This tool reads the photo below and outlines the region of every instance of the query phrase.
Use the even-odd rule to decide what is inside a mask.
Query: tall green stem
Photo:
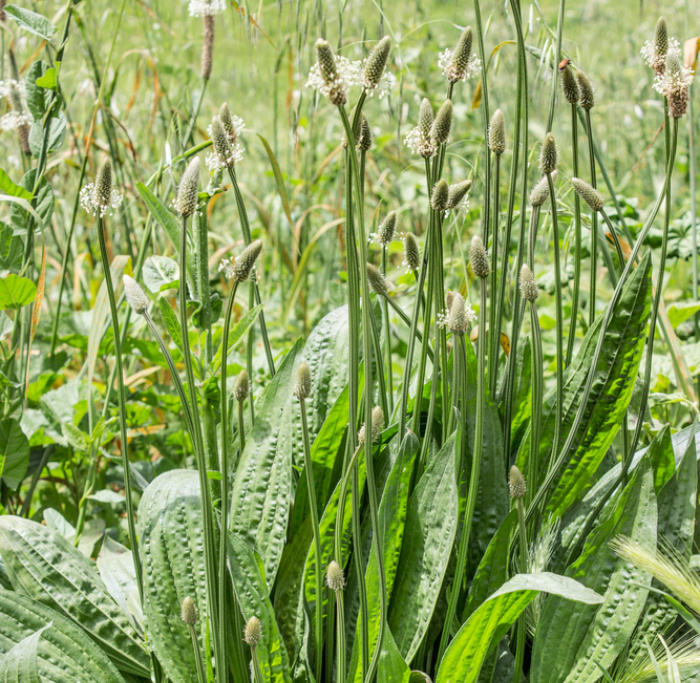
[[[598,260],[598,231],[597,212],[592,210],[591,221],[591,268],[590,283],[589,306],[589,326],[593,325],[595,319],[596,311],[597,266]],[[586,123],[586,131],[587,135],[591,185],[595,190],[597,187],[596,167],[591,124],[590,109],[585,109]]]
[[[576,331],[576,326],[578,315],[582,256],[582,237],[580,197],[576,192],[574,196],[575,246],[574,279],[571,316],[566,355],[566,365],[569,366],[571,362]],[[573,171],[574,177],[579,178],[577,110],[577,104],[573,103],[571,107]]]

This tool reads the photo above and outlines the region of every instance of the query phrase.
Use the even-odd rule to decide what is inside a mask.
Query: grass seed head
[[[523,264],[520,274],[520,282],[521,292],[524,300],[530,302],[535,302],[539,295],[539,288],[535,280],[534,274],[527,264]]]
[[[578,84],[572,68],[570,64],[566,64],[561,71],[561,82],[562,90],[567,101],[571,104],[575,104],[579,101],[580,97],[579,85]]]
[[[584,72],[578,70],[576,75],[580,96],[580,104],[583,109],[588,110],[592,109],[595,105],[595,95],[593,87],[589,78]]]
[[[181,216],[186,217],[192,215],[196,209],[198,196],[199,179],[200,171],[200,161],[198,157],[194,157],[187,166],[180,183],[175,203],[175,207],[177,211]]]
[[[516,499],[522,498],[527,491],[526,482],[521,472],[517,466],[513,465],[510,470],[509,475],[509,486],[511,498]]]
[[[374,89],[378,86],[383,75],[391,48],[391,38],[385,35],[375,46],[366,60],[363,75],[363,83],[364,87],[370,90]]]
[[[337,593],[343,590],[345,586],[344,572],[338,563],[334,560],[330,562],[327,568],[326,575],[326,583],[327,587]]]
[[[254,240],[251,244],[244,249],[235,260],[233,267],[233,279],[237,282],[243,282],[248,279],[262,250],[262,240]]]
[[[134,313],[141,315],[147,311],[150,302],[145,293],[134,279],[125,273],[122,277],[123,281],[125,296]]]
[[[246,623],[244,630],[244,642],[254,649],[260,641],[262,637],[262,628],[260,620],[255,616],[251,616]]]
[[[506,135],[504,115],[500,109],[497,109],[492,116],[489,128],[489,133],[488,137],[489,147],[492,152],[497,155],[501,155],[506,150]]]
[[[431,199],[431,207],[438,212],[443,212],[447,209],[449,198],[449,185],[445,179],[440,179],[433,188]]]
[[[379,229],[378,232],[379,241],[381,245],[386,246],[391,243],[395,234],[397,219],[397,215],[395,211],[391,211],[386,217]]]
[[[481,238],[477,235],[472,237],[470,248],[470,261],[472,270],[477,277],[484,279],[488,277],[490,273],[490,266],[487,253]]]
[[[572,179],[572,185],[577,193],[593,211],[601,211],[604,205],[604,200],[602,194],[585,181],[574,176]]]
[[[294,387],[295,395],[300,401],[308,398],[311,393],[312,385],[312,380],[310,368],[306,362],[301,362],[301,363],[298,369],[296,382]]]
[[[469,179],[450,186],[449,189],[448,199],[446,209],[451,210],[456,209],[464,200],[472,185],[472,180]]]
[[[380,296],[387,296],[388,294],[386,280],[383,274],[372,264],[366,263],[367,277],[370,286],[375,293]]]
[[[404,246],[404,260],[409,269],[413,271],[419,270],[421,257],[420,256],[420,249],[416,238],[414,234],[410,232],[405,234],[403,242]]]
[[[245,401],[249,394],[250,386],[250,382],[248,373],[244,368],[237,377],[234,388],[234,397],[239,402]]]
[[[547,174],[553,173],[557,168],[559,160],[559,154],[553,134],[551,132],[546,135],[541,147],[540,162],[540,169],[542,173]]]
[[[446,143],[449,137],[452,124],[453,114],[452,100],[446,100],[440,108],[432,124],[430,137],[432,142],[437,145]]]
[[[193,600],[190,596],[186,596],[182,602],[181,609],[181,618],[183,622],[189,626],[193,626],[197,620],[197,614],[195,604]]]

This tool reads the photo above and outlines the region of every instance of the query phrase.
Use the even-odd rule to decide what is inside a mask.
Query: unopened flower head
[[[492,116],[489,127],[489,133],[488,137],[489,147],[492,152],[497,155],[501,155],[506,150],[506,133],[504,116],[501,110],[497,109]]]
[[[103,217],[108,214],[111,215],[113,209],[118,208],[124,198],[118,190],[113,187],[112,180],[112,167],[110,159],[106,157],[99,169],[94,183],[88,184],[81,189],[80,194],[80,202],[84,209],[89,213]]]
[[[296,382],[294,386],[294,391],[296,396],[300,401],[308,398],[311,393],[312,383],[311,371],[307,363],[302,361],[298,369]]]
[[[576,77],[579,89],[580,97],[579,103],[584,110],[591,110],[595,105],[595,92],[590,80],[584,72],[577,70]]]
[[[509,486],[511,498],[516,499],[522,498],[527,491],[526,481],[517,466],[513,465],[510,470],[509,477]]]
[[[550,196],[548,179],[545,174],[537,183],[532,190],[530,196],[530,204],[534,207],[541,207]],[[555,170],[551,175],[553,183],[555,182],[558,174]]]
[[[333,105],[342,106],[347,100],[347,88],[354,84],[357,76],[355,67],[345,58],[335,56],[327,40],[318,39],[316,43],[317,60],[311,68],[306,86],[319,90]]]
[[[562,90],[567,101],[571,104],[577,104],[580,98],[580,93],[578,84],[574,73],[570,63],[566,63],[561,70],[561,82]]]
[[[330,562],[327,568],[326,575],[326,583],[327,587],[337,593],[343,590],[345,586],[345,580],[343,571],[339,564],[334,560]]]
[[[367,152],[372,148],[373,142],[373,134],[366,115],[363,113],[361,116],[359,136],[357,138],[357,147],[362,151]]]
[[[520,282],[521,292],[524,300],[530,302],[535,302],[539,295],[539,289],[532,271],[527,264],[523,264],[520,274]]]
[[[241,161],[243,157],[243,149],[239,142],[231,143],[231,138],[227,132],[220,116],[214,116],[212,122],[208,128],[208,133],[212,141],[213,151],[208,154],[206,158],[207,167],[212,171],[220,170],[232,167],[237,163]]]
[[[467,26],[463,31],[457,44],[453,50],[447,49],[440,55],[438,62],[438,66],[449,82],[454,83],[467,80],[479,73],[481,62],[479,58],[472,54],[472,49],[473,35],[471,27]]]
[[[414,234],[409,232],[404,235],[403,243],[404,247],[403,251],[404,255],[404,264],[409,269],[414,272],[418,271],[420,267],[420,249],[416,238]]]
[[[372,264],[368,263],[366,264],[367,278],[370,286],[375,293],[380,296],[387,296],[388,294],[386,279],[377,267]]]
[[[546,135],[541,147],[540,162],[540,169],[542,173],[547,174],[554,172],[558,166],[559,158],[559,152],[554,137],[551,132]]]
[[[435,184],[431,197],[431,208],[438,212],[444,212],[447,208],[449,196],[449,185],[445,179],[441,179]]]
[[[488,277],[490,273],[490,265],[488,259],[488,255],[481,238],[477,235],[472,237],[470,248],[470,261],[472,268],[472,270],[477,277],[484,279]]]
[[[424,98],[421,103],[419,113],[418,124],[406,134],[404,142],[409,149],[413,154],[418,154],[424,158],[429,158],[433,156],[437,153],[437,145],[431,140],[431,132],[434,119],[432,106],[427,98]]]
[[[225,11],[227,7],[226,0],[190,0],[189,5],[189,12],[190,16],[195,17],[213,16]]]
[[[680,118],[686,113],[689,95],[689,86],[693,79],[693,72],[683,64],[680,49],[674,46],[667,51],[664,74],[656,76],[653,87],[668,100],[669,113],[672,118]]]
[[[255,616],[251,616],[245,625],[243,641],[252,648],[256,647],[262,637],[262,628],[260,620]]]
[[[396,80],[391,74],[385,74],[385,68],[391,48],[391,40],[389,36],[384,36],[375,46],[366,60],[364,60],[361,80],[361,84],[367,94],[372,95],[376,93],[379,98],[383,97]]]
[[[396,230],[397,216],[396,212],[394,210],[388,214],[378,230],[378,240],[380,245],[384,246],[388,246],[392,241]]]
[[[448,141],[453,119],[453,108],[451,100],[446,100],[440,108],[432,124],[430,135],[432,143],[436,145],[444,144]]]
[[[383,427],[384,416],[382,408],[379,406],[375,406],[372,411],[371,418],[371,425],[370,429],[371,435],[371,443],[375,443],[378,439]],[[364,422],[358,433],[358,441],[360,445],[365,445],[365,426]]]
[[[468,179],[459,183],[449,186],[448,200],[447,203],[447,210],[453,210],[461,207],[468,208],[468,202],[467,195],[472,185],[472,180]]]
[[[250,386],[250,382],[248,372],[243,368],[236,379],[234,390],[234,397],[239,402],[245,401],[249,394]]]
[[[223,103],[219,109],[219,117],[224,128],[229,138],[230,144],[234,146],[245,126],[244,121],[239,117],[231,114],[230,108],[227,103]]]
[[[646,41],[641,50],[641,54],[644,60],[650,68],[652,68],[656,76],[662,76],[665,71],[666,60],[669,49],[674,48],[679,48],[678,42],[675,38],[669,37],[666,23],[663,17],[658,18],[655,28],[654,39]]]
[[[463,335],[466,329],[468,324],[464,299],[460,293],[456,292],[452,295],[449,309],[448,328],[453,335]]]
[[[196,210],[198,195],[200,168],[200,161],[198,157],[194,157],[187,166],[181,180],[175,202],[175,210],[182,216],[186,217],[191,215]]]
[[[232,279],[237,282],[243,282],[249,278],[254,268],[262,249],[262,240],[254,240],[243,250],[235,260],[232,267]]]
[[[141,315],[146,312],[150,303],[148,298],[143,290],[133,278],[126,274],[123,274],[123,281],[125,296],[130,306],[135,313]]]
[[[193,600],[190,596],[186,596],[182,602],[181,607],[181,620],[190,627],[195,624],[197,620],[197,614],[195,604]]]
[[[578,178],[574,177],[572,179],[572,185],[577,193],[593,211],[601,211],[604,205],[604,200],[602,194],[588,183]]]

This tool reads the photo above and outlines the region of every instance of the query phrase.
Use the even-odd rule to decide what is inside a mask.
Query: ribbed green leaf
[[[599,607],[579,605],[555,598],[548,600],[544,607],[534,641],[530,679],[532,683],[592,683],[600,679],[602,674],[596,663],[605,668],[609,668],[626,645],[642,612],[649,591],[650,577],[627,562],[617,557],[608,544],[616,535],[623,534],[648,547],[654,547],[657,533],[657,510],[653,474],[649,460],[645,457],[611,516],[592,532],[581,555],[567,570],[567,575],[576,578],[588,587],[604,595],[604,603]]]
[[[40,683],[38,671],[38,643],[44,630],[51,628],[50,624],[28,636],[11,648],[0,660],[0,680],[4,683]]]
[[[12,591],[0,590],[0,653],[6,653],[26,638],[49,625],[37,643],[37,668],[42,683],[73,683],[85,681],[98,681],[102,683],[124,683],[124,679],[107,656],[85,632],[71,620],[31,598]]]
[[[20,517],[6,516],[0,518],[0,554],[14,590],[33,598],[72,619],[92,637],[121,670],[138,675],[148,675],[150,668],[149,658],[142,641],[123,612],[110,595],[100,577],[95,564],[74,547],[62,536],[44,526]]]
[[[289,510],[292,499],[292,443],[284,439],[279,431],[286,415],[291,409],[293,394],[295,361],[302,342],[297,341],[285,358],[274,377],[256,403],[256,415],[252,430],[246,438],[246,445],[237,469],[231,500],[231,530],[242,537],[255,548],[264,563],[266,580],[272,587],[279,565],[286,536]]]
[[[149,642],[168,677],[175,683],[191,683],[196,666],[189,630],[180,618],[182,601],[188,596],[194,601],[199,617],[197,625],[200,648],[203,654],[207,628],[207,611],[204,554],[202,542],[204,533],[201,518],[201,499],[198,474],[189,470],[172,470],[157,477],[144,492],[139,506],[138,531],[143,567],[144,591],[144,619]]]
[[[399,652],[390,629],[388,627],[385,629],[377,671],[377,683],[408,683],[411,676],[411,671]]]
[[[256,648],[258,660],[264,681],[271,683],[285,683],[291,680],[290,668],[286,649],[282,642],[272,605],[268,597],[269,589],[260,574],[258,563],[252,549],[243,538],[229,532],[228,537],[228,552],[229,564],[236,597],[245,621],[254,616],[260,620],[262,627],[262,637]]]
[[[404,536],[396,580],[390,603],[389,622],[399,650],[406,661],[410,664],[424,637],[429,625],[439,596],[455,537],[457,527],[458,501],[455,471],[455,439],[453,435],[437,455],[432,458],[409,500]]]
[[[520,574],[513,577],[476,610],[461,628],[447,649],[438,668],[437,683],[474,683],[478,678],[481,668],[486,657],[539,592],[546,592],[570,601],[593,604],[602,602],[602,597],[594,591],[590,590],[574,579],[550,573],[543,572],[536,574]]]

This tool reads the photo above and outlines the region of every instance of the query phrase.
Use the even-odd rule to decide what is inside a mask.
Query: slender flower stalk
[[[343,591],[345,585],[345,581],[343,571],[340,565],[334,560],[328,565],[326,576],[326,583],[329,589],[334,592],[336,603],[336,615],[337,633],[336,638],[337,648],[336,677],[337,683],[345,683],[346,669],[346,658],[345,625]]]
[[[194,653],[197,676],[199,683],[207,683],[206,671],[203,662],[195,627],[197,620],[197,612],[194,602],[191,597],[187,596],[183,600],[181,608],[181,619],[187,626],[190,636]]]
[[[251,652],[251,656],[253,672],[253,676],[255,683],[264,683],[264,681],[260,667],[257,654],[257,646],[262,637],[262,626],[260,621],[256,616],[252,616],[246,623],[244,631],[244,642],[249,645]]]
[[[509,487],[511,498],[517,502],[520,555],[520,564],[519,571],[524,574],[528,572],[528,552],[527,531],[523,498],[527,490],[525,479],[517,466],[512,466],[509,475]],[[514,671],[514,683],[519,683],[523,667],[526,639],[526,621],[525,614],[522,614],[518,620],[515,664]]]
[[[249,395],[250,383],[249,376],[246,370],[242,370],[238,375],[234,389],[234,397],[238,406],[238,412],[237,416],[238,422],[239,446],[239,452],[242,453],[244,451],[246,442],[245,437],[244,410],[244,404]]]

